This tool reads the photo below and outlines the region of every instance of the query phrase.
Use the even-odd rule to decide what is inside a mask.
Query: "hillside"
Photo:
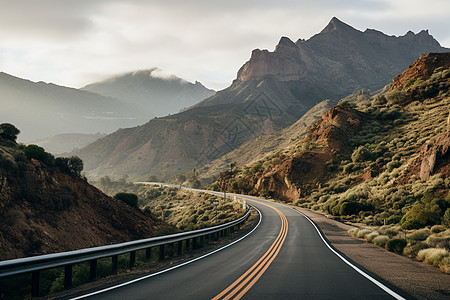
[[[167,75],[161,69],[155,68],[147,70],[142,70],[112,77],[101,82],[91,84],[81,88],[83,90],[99,94],[104,96],[117,98],[134,107],[137,115],[149,119],[153,117],[158,117],[179,112],[181,110],[189,107],[213,95],[216,91],[205,88],[200,82],[191,83],[173,75]]]
[[[296,122],[290,126],[276,133],[268,135],[263,135],[249,142],[202,167],[199,171],[202,179],[209,181],[221,171],[227,169],[232,162],[238,167],[242,167],[247,164],[255,162],[261,157],[271,154],[293,147],[302,139],[306,136],[309,127],[315,123],[321,116],[325,112],[335,104],[332,100],[324,100],[313,107]]]
[[[27,141],[44,138],[58,134],[71,132],[88,133],[104,132],[109,133],[121,127],[135,126],[145,121],[135,119],[131,110],[119,100],[84,91],[41,82],[34,82],[16,77],[0,72],[0,115],[2,122],[12,123],[22,129],[20,140]]]
[[[4,260],[41,254],[53,253],[122,242],[154,236],[162,232],[172,231],[177,229],[154,218],[150,215],[119,200],[107,196],[96,188],[88,184],[79,174],[81,170],[78,161],[71,159],[55,159],[42,149],[30,146],[25,147],[16,144],[13,140],[0,137],[0,260]]]
[[[49,152],[55,154],[60,154],[70,152],[76,149],[84,147],[98,139],[107,135],[101,133],[89,134],[85,134],[69,133],[67,134],[61,134],[53,136],[43,139],[36,140],[29,143],[34,144],[41,146]]]
[[[232,151],[262,135],[272,134],[295,123],[312,107],[325,99],[337,100],[344,96],[363,88],[380,89],[418,57],[420,52],[445,51],[433,37],[424,31],[418,34],[409,33],[402,37],[389,37],[373,30],[359,31],[334,18],[324,30],[307,41],[300,40],[295,44],[287,38],[281,39],[274,52],[254,50],[250,59],[238,72],[237,77],[230,87],[201,102],[187,111],[167,117],[155,119],[141,126],[118,131],[76,152],[86,163],[87,175],[91,177],[106,175],[121,176],[128,175],[132,178],[139,179],[151,175],[169,178],[202,166]]]
[[[448,123],[450,94],[450,52],[444,53],[432,53],[419,59],[404,72],[393,80],[390,90],[354,105],[348,102],[343,102],[327,111],[309,130],[307,137],[299,141],[294,149],[287,149],[275,155],[266,156],[255,163],[233,171],[229,186],[230,191],[249,193],[283,200],[304,207],[316,209],[342,218],[373,225],[401,223],[404,228],[420,228],[424,226],[450,222],[449,167],[449,151],[450,139]]]

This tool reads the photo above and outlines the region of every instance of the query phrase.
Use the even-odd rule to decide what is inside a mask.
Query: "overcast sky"
[[[225,1],[207,0],[78,0],[74,1],[54,0],[0,0],[0,71],[16,76],[36,81],[43,81],[73,87],[80,87],[118,73],[155,67],[193,82],[198,80],[210,88],[221,89],[227,87],[236,76],[237,71],[250,57],[252,50],[256,48],[273,50],[281,36],[287,36],[295,41],[299,38],[307,39],[322,30],[333,16],[362,31],[368,28],[378,29],[389,35],[403,36],[409,29],[416,33],[425,28],[445,47],[450,47],[450,0],[312,0],[229,0]]]

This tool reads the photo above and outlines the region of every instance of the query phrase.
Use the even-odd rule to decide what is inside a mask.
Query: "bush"
[[[396,224],[400,222],[402,218],[402,216],[397,215],[393,215],[391,216],[386,219],[386,223],[387,225],[390,224]]]
[[[80,157],[75,156],[73,156],[69,158],[65,158],[59,157],[55,159],[55,164],[61,171],[74,176],[81,176],[81,170],[82,172],[84,166],[83,162]]]
[[[26,156],[29,160],[31,159],[35,159],[40,161],[46,164],[47,165],[53,165],[54,163],[54,156],[49,153],[45,152],[44,148],[32,144],[27,146],[26,146],[24,150]]]
[[[359,230],[356,235],[356,237],[361,238],[363,238],[367,235],[373,232],[372,231],[371,229],[361,229],[363,230]]]
[[[389,240],[390,240],[389,236],[385,235],[380,235],[378,236],[373,239],[373,243],[376,245],[383,247],[384,247]]]
[[[417,256],[418,259],[426,262],[427,264],[435,266],[439,266],[442,262],[445,257],[449,257],[449,253],[448,251],[444,249],[433,248],[430,248],[426,249],[420,250]]]
[[[394,252],[400,254],[404,251],[403,250],[407,244],[405,240],[403,239],[395,238],[386,242],[385,248],[389,251]]]
[[[20,133],[20,130],[18,129],[13,125],[9,123],[4,123],[0,124],[0,136],[1,138],[15,142],[17,138],[17,137]]]
[[[430,234],[430,230],[426,229],[419,229],[407,235],[407,239],[410,240],[410,239],[416,241],[424,241],[428,238]]]
[[[113,197],[124,202],[133,207],[137,208],[138,206],[138,199],[137,195],[131,193],[127,193],[121,192],[122,193],[118,193]]]
[[[422,228],[428,225],[434,225],[440,221],[440,219],[438,215],[432,212],[423,205],[421,204],[415,204],[405,215],[401,221],[401,225],[403,229],[417,229]]]

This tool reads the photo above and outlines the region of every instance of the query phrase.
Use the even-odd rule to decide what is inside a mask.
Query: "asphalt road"
[[[345,262],[327,246],[312,223],[302,215],[286,206],[250,197],[245,197],[262,213],[262,220],[254,232],[244,239],[214,254],[194,262],[161,274],[123,286],[93,295],[86,295],[90,299],[240,299],[311,299],[383,299],[402,298],[391,290],[385,291]]]

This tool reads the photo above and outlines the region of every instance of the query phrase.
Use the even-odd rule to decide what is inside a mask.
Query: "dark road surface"
[[[237,299],[307,299],[402,299],[399,295],[384,286],[384,290],[359,273],[334,253],[324,242],[313,224],[304,216],[286,206],[246,196],[248,202],[260,210],[262,217],[261,223],[254,232],[244,239],[216,253],[176,269],[126,285],[92,295],[85,295],[90,299]],[[227,290],[234,283],[236,284]]]

